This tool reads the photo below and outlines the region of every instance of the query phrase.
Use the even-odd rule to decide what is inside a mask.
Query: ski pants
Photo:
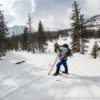
[[[67,59],[63,59],[59,62],[58,62],[56,66],[58,67],[56,68],[60,68],[61,65],[65,66],[64,67],[64,68],[68,68],[67,63]]]

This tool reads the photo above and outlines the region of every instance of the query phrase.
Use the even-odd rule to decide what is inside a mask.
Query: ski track
[[[97,93],[94,93],[93,88],[96,92],[98,90],[99,93],[100,89],[100,83],[99,76],[89,76],[88,71],[82,69],[82,67],[76,67],[76,66],[69,68],[69,73],[71,74],[67,75],[63,74],[55,77],[53,76],[47,75],[48,71],[49,73],[50,68],[49,68],[51,64],[49,64],[49,67],[43,67],[43,65],[40,65],[38,66],[35,64],[28,65],[28,63],[31,61],[27,60],[25,64],[17,65],[13,64],[16,62],[12,62],[6,61],[7,63],[12,63],[15,68],[17,69],[13,71],[16,73],[10,74],[10,73],[6,76],[4,72],[4,75],[0,77],[0,82],[1,82],[0,86],[3,86],[3,81],[10,80],[8,79],[16,80],[17,83],[18,81],[18,87],[12,85],[12,86],[4,88],[5,94],[0,94],[1,95],[0,100],[33,100],[70,100],[100,100],[99,96],[97,99],[97,95],[94,95]],[[76,92],[76,98],[74,97],[73,99],[73,94],[75,90]],[[16,60],[16,55],[15,54],[13,58],[15,58]],[[81,89],[81,87],[83,89],[83,93]],[[20,67],[22,69],[19,71]],[[78,93],[82,95],[81,96],[79,95],[78,94]],[[19,99],[16,98],[17,95]],[[17,56],[18,57],[20,57],[20,55]],[[53,55],[52,53],[51,57]],[[31,62],[33,62],[32,59]],[[86,95],[86,97],[83,96]],[[93,79],[96,78],[95,80]],[[14,70],[10,70],[12,71]]]
[[[24,88],[29,85],[35,82],[38,82],[36,81],[42,78],[43,77],[39,77],[35,79],[21,86],[15,90],[14,90],[11,92],[7,94],[3,97],[2,96],[1,100],[6,100],[4,99],[12,95],[16,92],[23,88]]]
[[[80,84],[84,89],[85,87],[85,89],[88,93],[90,96],[90,98],[88,99],[95,100],[97,98],[93,92],[92,93],[91,87],[88,86],[91,84],[97,87],[99,91],[100,89],[100,83],[97,83],[93,81],[93,82],[89,80],[88,80],[84,78],[89,76],[86,74],[86,71],[85,73],[81,71],[82,70],[77,68],[77,70],[73,68],[73,71],[71,68],[72,72],[73,73],[77,72],[82,74],[82,76],[76,75],[78,74],[74,74],[64,75],[65,74],[59,75],[64,78],[69,79],[72,77],[75,78],[74,81],[76,78],[76,82],[72,81],[70,86],[67,85],[67,88],[64,94],[66,94],[66,95],[78,85],[76,84]],[[77,80],[79,80],[79,83],[77,83]],[[76,77],[73,77],[74,76]],[[90,77],[91,77],[91,76],[90,75]],[[74,85],[73,86],[73,84],[74,84]]]
[[[80,77],[83,81],[80,81],[81,84],[86,84],[82,86],[85,88],[86,88],[86,89],[92,98],[91,99],[91,100],[95,100],[95,98],[96,98],[94,94],[91,90],[91,87],[87,86],[87,81],[85,81],[84,82],[84,77],[80,76]],[[90,82],[90,85],[92,83],[94,85],[98,88],[99,91],[100,89],[100,82],[97,86],[96,82]],[[79,70],[83,70],[78,68],[77,69],[78,72],[84,74],[82,75],[86,77],[87,76],[85,71],[84,73]],[[75,70],[75,69],[74,68],[74,70]],[[85,85],[86,85],[86,86],[85,87]]]

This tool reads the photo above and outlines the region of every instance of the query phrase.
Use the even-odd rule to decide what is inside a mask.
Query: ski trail
[[[69,70],[72,72],[70,73],[81,73],[79,75],[75,74],[64,75],[64,74],[59,77],[63,77],[65,79],[66,78],[66,82],[64,80],[63,80],[66,84],[67,86],[66,90],[64,94],[67,94],[65,95],[69,94],[69,93],[74,91],[78,85],[79,83],[79,86],[82,86],[79,88],[83,87],[83,90],[87,92],[85,92],[86,96],[86,97],[83,98],[88,98],[92,100],[95,100],[97,97],[93,92],[92,90],[91,92],[92,88],[91,90],[92,86],[96,86],[94,89],[97,87],[98,87],[99,92],[100,90],[100,84],[96,82],[98,82],[99,81],[95,82],[93,79],[95,78],[91,78],[94,76],[90,76],[86,73],[88,72],[82,72],[82,70],[78,68],[76,69],[77,68],[73,68]],[[68,81],[70,81],[71,84],[69,85],[66,83]]]
[[[92,72],[95,70],[93,69],[88,69],[91,67],[83,66],[79,66],[80,64],[79,60],[76,65],[76,63],[75,59],[70,59],[72,60],[72,64],[73,65],[69,66],[69,75],[65,75],[65,74],[57,76],[51,76],[47,75],[50,69],[52,68],[46,64],[52,61],[53,63],[52,56],[54,57],[54,54],[51,55],[51,59],[47,57],[49,56],[48,55],[42,56],[38,54],[38,57],[35,53],[34,56],[30,57],[30,55],[25,58],[23,58],[27,60],[26,63],[19,65],[14,64],[14,59],[13,62],[9,61],[5,64],[1,64],[4,65],[8,65],[10,66],[1,67],[0,65],[1,70],[3,69],[0,74],[0,89],[1,87],[0,94],[0,100],[42,100],[100,100],[99,96],[100,90],[100,74],[95,72],[97,71],[98,72],[99,68],[96,69],[93,75]],[[16,62],[19,57],[20,59],[20,55],[15,58],[15,60]],[[40,62],[41,61],[38,65],[38,58],[40,58]],[[55,72],[56,66],[52,72],[52,73]],[[45,58],[46,59],[42,60],[41,59]],[[82,57],[81,61],[83,59]],[[47,59],[46,60],[46,61],[43,60]],[[94,66],[93,68],[95,68]],[[7,71],[7,75],[6,73]]]
[[[92,81],[86,79],[86,78],[88,75],[87,74],[80,71],[81,69],[79,71],[78,67],[77,70],[78,73],[82,73],[82,76],[78,76],[81,80],[82,78],[82,82],[80,79],[81,84],[86,84],[82,86],[85,88],[86,88],[86,89],[90,95],[92,100],[95,100],[97,98],[93,92],[91,90],[91,86],[87,84],[93,84],[92,85],[97,87],[100,92],[100,82],[98,85],[96,82]],[[76,71],[75,69],[72,71]],[[91,75],[90,77],[92,77]],[[89,83],[87,82],[89,81]]]
[[[23,86],[19,86],[19,88],[18,88],[15,90],[14,90],[2,97],[0,99],[3,100],[8,97],[12,95],[16,92],[23,88],[24,88],[29,85],[40,80],[41,80],[42,77],[41,76],[37,78],[32,80],[33,81],[28,82],[28,83],[21,85]]]

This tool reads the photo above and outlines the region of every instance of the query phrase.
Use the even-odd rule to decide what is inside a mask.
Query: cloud
[[[15,25],[25,25],[27,22],[28,18],[28,14],[31,13],[33,20],[33,26],[36,30],[40,19],[43,23],[44,27],[48,27],[61,29],[68,28],[70,27],[71,19],[71,10],[72,4],[74,0],[0,0],[0,4],[3,4],[3,6],[1,7],[3,10],[5,14],[6,19],[10,26]],[[81,9],[81,13],[85,15],[85,17],[90,17],[96,14],[100,14],[99,10],[100,8],[100,0],[76,0],[79,2],[80,6],[79,6]]]
[[[34,13],[35,11],[35,0],[2,0],[1,2],[0,0],[0,4],[4,5],[2,7],[2,8],[9,23],[10,22],[9,26],[10,24],[11,26],[15,24],[20,25],[22,25],[26,23],[28,18],[28,14],[30,13]]]
[[[73,8],[70,8],[67,10],[66,11],[63,15],[61,14],[62,15],[58,14],[60,15],[56,14],[58,15],[55,14],[55,15],[48,12],[49,11],[44,11],[40,12],[38,17],[36,16],[32,19],[34,19],[33,26],[36,30],[38,28],[38,24],[41,19],[42,22],[45,30],[49,28],[57,30],[55,29],[65,29],[70,27],[71,19],[70,20],[72,9]]]
[[[13,14],[14,16],[13,11],[11,8],[15,0],[8,0],[10,1],[6,0],[0,0],[0,4],[2,5],[0,8],[0,10],[5,11],[2,13],[4,13],[6,21],[8,22],[6,23],[12,23],[14,20],[14,18]]]
[[[88,16],[92,16],[96,14],[100,14],[100,0],[85,0],[86,8],[86,13]]]
[[[13,23],[14,19],[15,20],[14,16],[8,15],[9,14],[6,15],[5,13],[5,22],[6,20],[7,24],[9,23]]]
[[[100,14],[100,9],[99,11],[100,7],[100,0],[77,0],[80,5],[79,6],[81,9],[81,13],[85,14],[86,17],[90,17],[94,15]]]
[[[72,14],[72,8],[70,8],[67,10],[66,17],[66,24],[67,28],[70,28],[71,26],[71,22],[72,22],[71,18]]]
[[[6,13],[9,14],[10,13],[11,15],[12,11],[11,6],[12,6],[15,0],[8,0],[10,1],[6,0],[0,0],[0,4],[2,5],[0,8],[1,9]]]
[[[14,23],[19,24],[25,24],[27,21],[29,12],[30,13],[34,13],[35,11],[35,0],[21,0],[19,1],[15,1],[12,6],[12,8],[14,12],[15,17],[16,21],[15,19]]]
[[[36,9],[36,5],[35,0],[31,0],[31,5],[32,3],[31,7],[32,5],[32,13],[34,13]]]

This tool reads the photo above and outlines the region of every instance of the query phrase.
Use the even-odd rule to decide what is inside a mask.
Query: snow
[[[89,51],[86,55],[82,55],[78,53],[74,54],[73,57],[72,57],[68,59],[69,73],[71,74],[67,75],[60,75],[55,77],[51,75],[47,75],[50,70],[53,64],[56,57],[56,54],[54,53],[53,52],[53,44],[48,42],[49,46],[48,50],[52,51],[51,53],[43,53],[45,54],[39,53],[33,54],[29,52],[24,51],[14,52],[16,51],[7,52],[6,56],[0,62],[0,100],[100,100],[100,55],[97,59],[93,59],[90,55],[90,52],[94,44],[95,40],[93,39],[92,38],[88,44],[89,46],[88,51]],[[61,37],[58,41],[59,44],[65,43]],[[20,62],[21,61],[25,61],[25,62],[20,64],[16,64],[16,62]],[[55,72],[56,68],[55,66],[51,73],[52,74]],[[70,43],[70,38],[68,38],[66,43]],[[64,70],[63,66],[62,65],[61,70]],[[55,42],[54,40],[53,43]]]

